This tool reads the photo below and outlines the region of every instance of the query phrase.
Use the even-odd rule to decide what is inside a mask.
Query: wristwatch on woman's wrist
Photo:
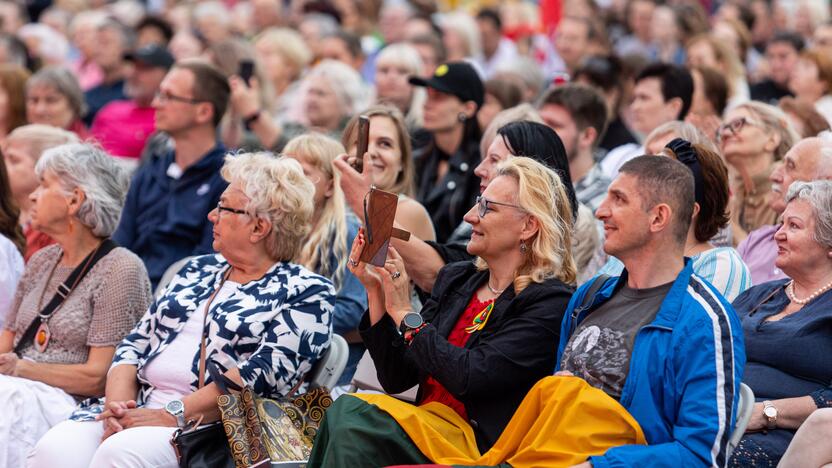
[[[764,404],[763,413],[767,421],[767,429],[772,430],[777,427],[777,423],[778,411],[771,401],[764,401],[763,404]]]
[[[178,428],[182,428],[185,427],[186,423],[185,419],[184,404],[181,400],[172,400],[166,404],[164,408],[166,412],[167,412],[176,418]]]
[[[422,317],[419,313],[411,311],[405,314],[399,326],[399,331],[403,336],[406,332],[415,330],[421,327],[425,323]]]

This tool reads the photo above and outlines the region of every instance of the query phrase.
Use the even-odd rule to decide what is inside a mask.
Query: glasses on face
[[[167,102],[174,101],[191,104],[195,104],[205,102],[204,100],[179,96],[166,92],[159,91],[155,94],[155,98],[159,103],[163,104]]]
[[[222,202],[218,202],[217,207],[216,205],[217,213],[217,217],[220,218],[221,216],[223,211],[235,214],[248,214],[248,212],[244,210],[227,207],[222,205]]]
[[[736,119],[732,120],[721,125],[717,129],[717,139],[721,141],[723,133],[727,130],[732,136],[736,136],[747,124],[753,126],[757,124],[750,120],[745,117],[741,117]]]
[[[517,209],[521,211],[525,211],[521,206],[489,200],[482,196],[478,196],[476,200],[478,207],[478,214],[480,218],[483,218],[490,209],[491,211],[490,205],[497,205],[511,207]]]

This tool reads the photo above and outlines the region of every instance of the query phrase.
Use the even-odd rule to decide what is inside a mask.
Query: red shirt
[[[494,301],[493,299],[486,301],[479,301],[475,293],[466,308],[451,331],[447,339],[450,344],[460,347],[464,347],[471,335],[464,330],[472,325],[474,318]],[[432,376],[428,376],[427,380],[422,385],[422,398],[420,406],[432,401],[443,404],[449,407],[459,414],[463,419],[468,420],[467,413],[463,403],[458,400],[443,387],[442,384],[435,380]]]
[[[44,233],[33,229],[28,224],[23,228],[26,241],[26,250],[24,258],[24,261],[28,262],[29,258],[40,249],[55,243],[55,242],[51,237]]]

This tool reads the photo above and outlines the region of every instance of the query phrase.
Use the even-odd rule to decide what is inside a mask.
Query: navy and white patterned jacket
[[[285,395],[308,371],[329,345],[332,332],[332,315],[335,299],[335,292],[330,280],[296,264],[278,261],[261,279],[241,285],[229,298],[212,303],[206,343],[207,357],[222,373],[233,367],[238,368],[244,384],[252,387],[258,395],[272,398]],[[120,365],[137,365],[140,387],[137,403],[142,405],[155,386],[145,378],[144,368],[169,345],[184,327],[190,315],[198,312],[220,284],[229,264],[221,255],[207,255],[194,258],[173,279],[160,298],[155,301],[134,328],[117,347],[111,368]],[[195,348],[191,369],[191,389],[196,391],[198,386],[199,350]],[[85,420],[97,413],[98,408],[82,404],[82,408],[71,416],[75,420]],[[206,371],[206,384],[212,381]]]

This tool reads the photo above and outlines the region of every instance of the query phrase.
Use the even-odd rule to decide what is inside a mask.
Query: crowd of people
[[[171,436],[179,429],[220,420],[216,401],[228,379],[266,398],[282,398],[301,388],[337,333],[348,342],[348,360],[312,448],[309,466],[380,466],[410,464],[595,467],[640,466],[820,467],[832,463],[832,360],[832,134],[832,7],[827,0],[573,0],[509,1],[396,0],[0,1],[0,424],[0,467],[179,467]],[[390,238],[383,268],[360,260],[371,239],[366,197],[379,189],[397,198],[393,226],[411,235]],[[364,355],[384,392],[361,392],[352,381]],[[369,123],[366,154],[360,153],[363,116]],[[392,396],[418,386],[413,404]],[[755,401],[740,401],[741,383],[752,390]]]

